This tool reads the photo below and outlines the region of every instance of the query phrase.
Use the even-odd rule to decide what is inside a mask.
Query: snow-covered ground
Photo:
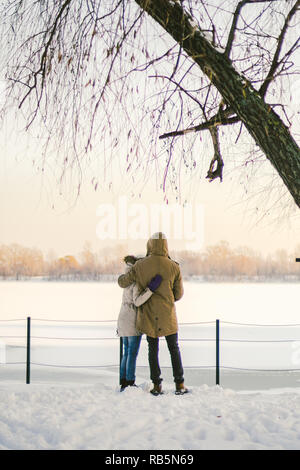
[[[299,389],[287,389],[258,392],[239,392],[216,386],[193,386],[191,393],[184,396],[174,396],[172,383],[164,383],[165,394],[154,398],[149,392],[150,381],[137,380],[139,387],[127,389],[120,394],[114,373],[95,373],[93,384],[75,382],[71,383],[45,383],[26,385],[0,382],[0,449],[53,449],[158,450],[193,450],[216,449],[250,450],[263,449],[300,449],[300,396]]]
[[[300,449],[300,327],[287,325],[300,323],[297,308],[299,285],[248,285],[187,283],[185,296],[177,308],[180,325],[180,342],[185,372],[186,384],[192,392],[184,396],[174,396],[169,356],[163,339],[161,341],[160,355],[163,371],[165,395],[154,397],[148,392],[151,385],[147,363],[147,345],[144,337],[138,359],[137,380],[138,388],[131,388],[120,394],[118,383],[119,344],[115,334],[115,322],[95,323],[99,321],[117,319],[121,291],[113,283],[56,283],[0,283],[1,303],[0,320],[21,320],[17,321],[0,321],[0,449],[72,449],[139,450],[265,449]],[[215,318],[221,318],[221,386],[215,386]],[[31,373],[31,385],[25,385],[26,333],[26,318],[32,316]],[[256,326],[278,323],[285,326]],[[86,323],[77,322],[84,319]]]

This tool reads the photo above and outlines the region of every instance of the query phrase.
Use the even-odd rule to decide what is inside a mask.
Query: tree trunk
[[[204,35],[187,12],[181,7],[180,3],[169,0],[134,0],[143,9],[169,33],[183,48],[188,55],[198,64],[201,69],[209,78],[211,82],[218,90],[227,105],[231,107],[269,160],[276,169],[289,191],[298,207],[300,207],[300,149],[283,122],[280,118],[263,99],[259,92],[255,90],[249,81],[235,70],[229,58],[216,49]]]

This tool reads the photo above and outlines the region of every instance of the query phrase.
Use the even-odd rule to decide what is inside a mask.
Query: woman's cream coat
[[[122,337],[127,336],[139,336],[142,332],[137,331],[136,327],[137,313],[137,308],[147,301],[152,295],[152,291],[148,288],[143,290],[135,283],[134,283],[124,289],[123,292],[121,308],[119,314],[117,325],[117,332],[118,336]],[[128,265],[126,271],[127,273],[131,269],[132,265]]]

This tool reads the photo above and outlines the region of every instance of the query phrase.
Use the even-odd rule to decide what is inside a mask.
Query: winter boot
[[[176,387],[175,394],[178,395],[182,395],[188,393],[189,391],[186,387],[185,389],[184,382],[177,384],[176,382]]]
[[[120,382],[121,387],[120,388],[120,392],[123,392],[128,385],[128,383],[126,379],[121,379]]]
[[[127,386],[133,387],[137,387],[137,385],[136,385],[134,380],[130,380],[132,381],[127,381]]]
[[[155,396],[157,396],[163,394],[162,389],[162,385],[160,384],[153,384],[153,389],[150,390],[150,393]]]

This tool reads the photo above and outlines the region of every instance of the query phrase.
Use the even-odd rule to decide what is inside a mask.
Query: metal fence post
[[[119,364],[119,383],[121,386],[121,365],[123,354],[123,339],[124,338],[120,337],[120,347]]]
[[[216,322],[216,385],[220,385],[220,348],[219,346],[220,338],[219,319],[217,319]]]
[[[31,322],[31,318],[29,317],[27,317],[27,339],[26,366],[26,384],[30,384],[30,348]]]

